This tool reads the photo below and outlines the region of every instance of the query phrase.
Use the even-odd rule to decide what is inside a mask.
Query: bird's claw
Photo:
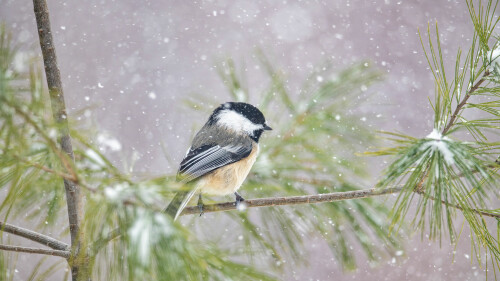
[[[236,197],[235,206],[238,207],[238,205],[242,202],[246,200],[238,193],[236,192],[234,193]]]

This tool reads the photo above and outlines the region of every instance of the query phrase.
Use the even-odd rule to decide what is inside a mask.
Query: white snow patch
[[[85,152],[88,158],[92,159],[96,164],[102,167],[103,166],[105,166],[105,162],[104,161],[100,156],[100,155],[93,150],[91,149],[87,149]]]
[[[109,135],[104,133],[100,133],[97,137],[97,141],[101,146],[101,150],[106,151],[108,148],[112,151],[119,151],[123,148],[122,147],[121,143],[115,138],[114,138]]]
[[[122,196],[124,192],[127,187],[127,185],[123,184],[119,183],[121,184],[116,184],[115,186],[111,187],[107,187],[104,189],[104,193],[107,198],[113,201],[119,201]]]
[[[454,162],[454,155],[449,149],[447,142],[451,142],[452,141],[448,138],[442,135],[441,132],[436,129],[433,129],[433,130],[430,134],[426,136],[427,139],[431,139],[433,140],[428,142],[423,145],[422,150],[427,148],[427,147],[431,146],[432,150],[435,151],[437,150],[441,153],[448,165],[452,165]]]
[[[150,260],[150,256],[151,250],[160,239],[165,236],[169,236],[173,234],[172,228],[168,220],[166,219],[164,214],[152,214],[142,209],[138,209],[137,216],[132,226],[128,231],[132,243],[137,249],[140,259],[143,264],[148,264]]]
[[[237,89],[235,92],[236,98],[238,102],[242,102],[245,101],[245,96],[246,96],[244,91],[241,89]]]
[[[14,57],[13,62],[13,66],[15,71],[19,73],[27,71],[27,65],[29,65],[28,62],[31,56],[32,55],[26,52],[17,52]]]
[[[128,232],[132,243],[136,245],[140,259],[145,264],[149,262],[151,242],[151,236],[152,226],[150,218],[145,215],[143,211],[140,212],[138,217]]]
[[[442,139],[442,135],[437,129],[433,129],[433,131],[428,135],[425,137],[428,138],[437,140],[441,140]]]
[[[497,48],[490,50],[492,51],[487,52],[487,56],[490,60],[490,65],[488,69],[488,70],[492,71],[495,69],[499,69],[500,67],[500,46],[495,47]]]
[[[244,211],[248,208],[247,204],[243,201],[244,202],[240,202],[237,206],[237,210],[240,211]]]

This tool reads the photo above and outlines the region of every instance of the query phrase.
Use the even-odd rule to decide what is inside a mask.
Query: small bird
[[[261,111],[251,104],[239,102],[227,102],[215,109],[206,123],[195,136],[190,147],[181,163],[177,176],[177,180],[188,185],[191,190],[178,192],[164,211],[176,220],[188,203],[196,193],[200,191],[198,205],[202,214],[203,212],[202,193],[212,195],[226,195],[234,193],[236,197],[236,206],[245,200],[237,191],[242,184],[256,160],[259,149],[258,141],[265,130],[273,130],[267,124],[264,116]]]

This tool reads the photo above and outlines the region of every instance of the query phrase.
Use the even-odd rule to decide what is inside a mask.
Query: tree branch
[[[246,200],[242,202],[246,208],[265,207],[287,205],[310,204],[347,200],[351,199],[364,198],[389,194],[401,192],[402,187],[396,187],[384,189],[374,188],[364,190],[360,190],[312,195],[301,196],[281,197],[263,198]],[[204,205],[203,210],[204,213],[218,212],[236,210],[235,202],[226,202],[223,203]],[[107,236],[93,243],[92,249],[97,252],[102,247],[106,245],[110,241],[120,236],[121,236],[121,229],[117,228],[110,232]],[[189,207],[186,207],[181,214],[181,216],[186,215],[199,214],[200,212],[198,206],[193,206]]]
[[[472,93],[475,92],[486,79],[485,78],[490,75],[490,73],[487,69],[484,74],[480,80],[467,92],[462,101],[458,104],[449,121],[447,125],[442,132],[442,135],[445,135],[454,124],[456,120],[460,111],[466,104]]]
[[[395,187],[382,189],[376,188],[343,192],[329,193],[312,195],[298,196],[265,198],[251,199],[243,201],[244,208],[251,208],[277,206],[305,204],[313,204],[356,199],[372,197],[403,192],[404,186]],[[235,202],[225,202],[223,203],[203,205],[203,213],[219,212],[237,210]],[[107,236],[94,242],[91,249],[96,253],[99,249],[103,247],[112,240],[118,238],[122,234],[121,229],[117,228],[110,232]],[[181,216],[201,213],[198,206],[191,206],[185,208],[181,214]],[[493,214],[481,210],[471,209],[470,211],[481,215],[500,219],[500,214]],[[415,190],[411,191],[435,201],[437,201],[435,198],[420,191]],[[443,201],[441,203],[460,210],[464,210],[460,206]]]
[[[243,201],[245,208],[265,207],[286,205],[311,204],[339,201],[354,199],[365,198],[389,194],[398,193],[403,191],[403,186],[383,189],[373,188],[369,189],[344,192],[330,193],[313,195],[286,197],[263,198],[253,199]],[[212,204],[203,206],[203,212],[205,213],[225,211],[236,210],[237,208],[234,202],[226,202],[224,203]],[[191,206],[185,208],[181,215],[200,214],[199,206]],[[479,210],[471,209],[472,212],[485,216],[496,218],[500,218],[500,214],[494,214]],[[438,201],[433,197],[421,191],[413,190],[418,194],[424,196],[434,201]],[[464,210],[460,206],[443,201],[440,201],[441,203],[460,210]]]
[[[308,204],[312,204],[362,198],[377,196],[401,192],[403,187],[395,187],[393,188],[388,188],[384,189],[374,188],[364,190],[360,190],[312,195],[301,196],[281,197],[266,198],[252,199],[243,201],[244,207],[249,208],[275,206],[287,205]],[[212,204],[203,206],[203,212],[205,213],[235,210],[237,209],[235,202],[224,202],[226,203]],[[196,205],[191,207],[186,207],[180,215],[200,214],[200,210]]]
[[[74,161],[74,157],[71,140],[69,133],[68,124],[63,91],[54,44],[52,36],[49,17],[49,13],[46,0],[33,0],[34,8],[38,30],[40,44],[43,56],[47,83],[49,90],[53,117],[59,125],[59,142],[63,151]],[[74,181],[63,179],[66,191],[69,220],[72,246],[77,241],[76,239],[79,234],[80,222],[83,215],[82,203],[82,199],[78,185]]]
[[[49,17],[49,11],[47,5],[46,0],[33,0],[34,10],[38,31],[40,44],[44,62],[46,78],[50,96],[53,117],[58,124],[59,142],[63,151],[67,154],[70,159],[74,161],[73,149],[69,130],[63,90],[55,49],[55,45],[53,41]],[[74,281],[88,278],[88,264],[82,259],[76,257],[85,257],[86,253],[82,253],[81,242],[85,236],[80,227],[81,222],[84,215],[82,196],[79,185],[74,181],[63,178],[66,194],[72,250],[74,259],[70,260],[72,271],[72,278]]]
[[[9,224],[8,223],[0,222],[0,231],[10,233],[22,237],[49,247],[56,250],[66,251],[70,249],[69,245],[65,243],[46,235],[30,230],[20,227]]]
[[[63,257],[67,259],[70,257],[70,252],[67,250],[52,250],[36,248],[23,247],[19,246],[13,246],[0,244],[0,250],[9,251],[21,252],[35,254],[42,254],[47,255],[58,256]]]

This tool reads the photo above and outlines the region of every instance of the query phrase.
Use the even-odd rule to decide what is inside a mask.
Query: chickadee
[[[266,124],[265,118],[260,110],[250,104],[238,102],[227,102],[216,108],[200,131],[196,134],[186,155],[180,164],[178,179],[181,183],[189,183],[193,188],[189,191],[178,191],[165,211],[176,220],[188,203],[196,193],[200,192],[198,205],[202,213],[201,193],[212,195],[226,195],[234,193],[236,197],[236,205],[245,200],[237,192],[255,162],[259,149],[258,141],[264,131],[273,129]]]

